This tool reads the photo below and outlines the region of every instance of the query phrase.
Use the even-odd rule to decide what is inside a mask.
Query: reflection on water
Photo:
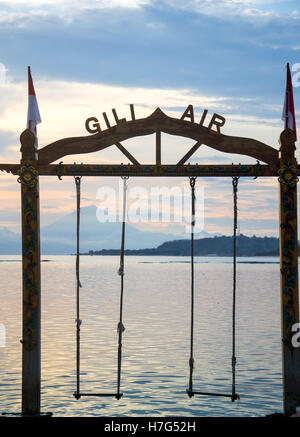
[[[75,258],[70,256],[47,256],[42,266],[42,411],[57,415],[148,416],[260,416],[282,410],[279,275],[279,268],[272,258],[261,259],[266,263],[239,264],[237,284],[237,391],[242,399],[234,404],[229,398],[197,397],[187,397],[190,320],[190,268],[186,258],[156,257],[127,257],[125,275],[123,355],[122,391],[124,395],[119,401],[114,398],[83,398],[78,401],[72,397],[76,387],[75,368]],[[116,391],[117,327],[119,313],[120,278],[117,274],[119,257],[81,257],[81,320],[81,390],[87,392]],[[231,355],[232,267],[230,258],[199,258],[195,270],[196,297],[195,304],[194,389],[203,391],[231,393]],[[6,326],[6,348],[0,348],[0,412],[19,412],[21,399],[21,329],[22,299],[20,262],[1,262],[1,290],[0,322]],[[17,257],[1,256],[2,260],[11,261]]]

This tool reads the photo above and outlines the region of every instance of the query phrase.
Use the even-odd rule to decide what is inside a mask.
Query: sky
[[[273,0],[88,0],[43,0],[0,0],[0,162],[18,162],[20,158],[19,135],[26,128],[27,106],[27,68],[30,64],[42,121],[38,128],[39,148],[64,137],[89,135],[85,128],[85,120],[94,115],[103,123],[102,113],[106,112],[113,123],[111,109],[115,108],[120,117],[130,117],[129,104],[134,104],[137,119],[148,116],[159,106],[169,116],[180,118],[189,103],[194,106],[196,121],[200,119],[203,110],[208,109],[209,118],[215,112],[225,117],[224,134],[254,138],[276,148],[283,125],[281,118],[285,90],[286,62],[290,63],[293,77],[296,118],[300,113],[300,10],[299,1]],[[278,184],[275,178],[245,178],[239,182],[239,218],[240,232],[247,235],[278,235]],[[232,190],[230,178],[198,178],[197,183],[204,195],[204,230],[211,233],[232,234]],[[47,225],[75,210],[75,187],[72,178],[59,179],[43,177],[41,181],[41,225]],[[15,176],[0,173],[0,228],[6,227],[15,232],[20,231],[20,189]],[[204,146],[189,160],[201,164],[256,163],[246,156],[226,155]],[[162,135],[162,163],[176,163],[194,143],[189,140]],[[82,206],[100,205],[96,194],[101,187],[108,186],[118,189],[120,181],[115,178],[84,178]],[[154,163],[154,137],[141,137],[123,143],[141,163]],[[124,156],[113,147],[105,151],[85,155],[65,157],[63,162],[110,163],[124,162]],[[130,178],[129,188],[144,187],[149,193],[152,186],[187,187],[188,181],[181,179],[162,179]],[[162,231],[181,234],[186,226],[177,223],[143,222],[136,224],[142,229]]]

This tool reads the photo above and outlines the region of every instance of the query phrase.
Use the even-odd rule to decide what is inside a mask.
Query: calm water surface
[[[242,258],[238,264],[237,295],[237,391],[241,397],[241,401],[233,403],[228,398],[196,397],[190,399],[187,395],[190,323],[190,266],[186,257],[127,257],[125,273],[123,357],[122,389],[124,396],[119,401],[114,398],[84,398],[78,401],[72,397],[76,387],[75,362],[76,309],[75,304],[75,258],[71,256],[43,256],[42,271],[42,412],[52,412],[57,416],[233,416],[260,416],[282,411],[279,266],[276,258]],[[115,257],[87,257],[81,258],[81,320],[81,390],[87,392],[116,391],[117,327],[119,311],[120,278],[117,274],[119,259]],[[231,393],[232,262],[231,258],[197,257],[195,269],[196,298],[195,302],[194,389]],[[19,413],[21,406],[21,316],[22,312],[21,265],[17,256],[0,256],[0,322],[6,327],[6,347],[0,349],[0,412]]]

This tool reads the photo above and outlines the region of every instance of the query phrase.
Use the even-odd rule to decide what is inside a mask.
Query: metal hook
[[[238,185],[238,181],[240,177],[238,176],[233,176],[232,179],[232,184],[235,189],[237,189]]]
[[[255,174],[254,179],[257,179],[258,175],[258,171],[260,170],[260,164],[259,160],[257,160],[257,164],[255,166]]]
[[[61,161],[60,163],[59,161],[58,168],[58,172],[59,174],[57,175],[59,180],[62,180],[62,167],[63,161]]]
[[[76,185],[79,186],[81,182],[82,176],[74,176],[75,182]]]
[[[196,181],[196,177],[195,176],[191,176],[189,177],[190,183],[191,188],[194,188],[195,186]]]

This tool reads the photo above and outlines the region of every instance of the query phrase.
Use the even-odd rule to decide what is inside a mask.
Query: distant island
[[[241,234],[237,238],[237,256],[279,256],[279,239],[274,237],[258,237],[254,236],[250,237]],[[195,256],[232,256],[233,252],[233,236],[215,236],[215,237],[196,239],[194,242],[194,252]],[[129,249],[125,250],[125,255],[140,256],[190,256],[190,240],[175,240],[166,242],[155,248],[138,249],[136,250]],[[97,255],[120,255],[120,249],[103,249],[101,250],[91,250],[87,253],[81,255],[88,255],[92,256]]]

